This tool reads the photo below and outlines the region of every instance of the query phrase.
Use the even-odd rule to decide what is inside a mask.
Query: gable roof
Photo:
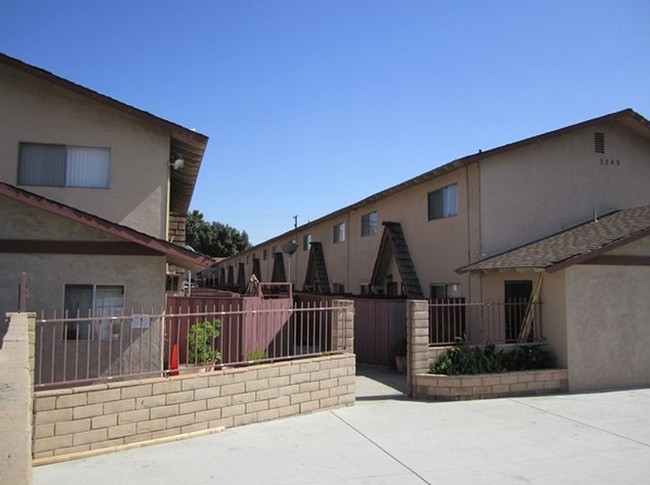
[[[149,125],[168,131],[171,137],[170,152],[172,156],[181,156],[185,162],[182,170],[171,170],[171,190],[170,211],[184,214],[188,212],[200,166],[208,141],[207,136],[174,123],[67,80],[43,69],[28,64],[4,54],[0,53],[0,63],[40,80],[71,92],[135,118]]]
[[[298,231],[304,230],[319,224],[327,220],[343,216],[350,211],[356,210],[400,192],[455,171],[496,155],[536,144],[542,141],[577,131],[591,125],[607,122],[617,122],[638,134],[644,136],[650,140],[650,121],[630,108],[585,121],[488,150],[483,151],[454,160],[401,183],[376,193],[357,202],[342,208],[294,229],[272,238],[258,245],[266,244],[274,240],[286,238]]]
[[[0,196],[4,196],[34,208],[59,216],[134,244],[142,249],[142,254],[159,254],[167,257],[168,262],[195,272],[213,264],[213,260],[206,256],[184,248],[164,240],[158,239],[123,225],[117,224],[96,216],[2,182],[0,182]]]
[[[595,221],[589,222],[540,240],[483,260],[458,269],[458,273],[516,269],[543,269],[551,273],[572,265],[585,262],[619,246],[650,235],[650,205],[619,211]]]

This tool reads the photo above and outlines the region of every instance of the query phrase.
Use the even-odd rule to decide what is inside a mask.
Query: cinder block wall
[[[65,458],[103,448],[120,446],[222,427],[230,427],[341,406],[353,404],[355,399],[355,355],[348,353],[337,355],[201,373],[183,376],[120,382],[57,390],[36,392],[34,399],[34,431],[33,454],[36,463],[41,459],[49,461],[54,457]]]
[[[416,376],[416,396],[438,400],[451,400],[480,399],[513,396],[519,396],[563,392],[568,391],[568,373],[566,369],[548,369],[542,370],[515,372],[496,374],[464,375],[451,376],[443,375],[424,374]]]

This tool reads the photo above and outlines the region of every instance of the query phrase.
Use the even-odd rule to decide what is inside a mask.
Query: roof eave
[[[167,241],[162,240],[127,227],[57,202],[2,182],[0,182],[0,194],[27,205],[64,218],[102,232],[137,244],[157,252],[167,258],[168,262],[193,271],[199,271],[213,264],[213,260],[207,256],[189,250]]]

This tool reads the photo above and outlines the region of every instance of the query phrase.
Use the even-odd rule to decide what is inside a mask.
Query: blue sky
[[[454,159],[629,107],[650,118],[650,3],[646,0],[578,1],[290,0],[156,0],[67,1],[0,0],[0,51],[85,86],[210,136],[192,205],[210,219],[245,230],[255,245],[292,228],[295,214],[300,225]]]

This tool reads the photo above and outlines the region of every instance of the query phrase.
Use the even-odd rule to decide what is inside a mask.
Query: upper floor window
[[[69,187],[102,188],[108,188],[110,183],[110,163],[111,153],[109,148],[59,145],[52,144],[20,143],[19,150],[18,185]]]
[[[378,230],[378,219],[377,212],[373,211],[361,217],[361,236],[369,236],[377,234]]]
[[[336,243],[344,242],[345,240],[345,224],[344,222],[334,226],[333,231],[333,242]]]
[[[458,214],[458,207],[457,184],[453,184],[428,193],[428,220],[432,220],[454,216]]]
[[[312,236],[311,234],[307,234],[303,236],[303,245],[302,249],[305,251],[307,251],[311,248],[310,247],[312,240]]]

